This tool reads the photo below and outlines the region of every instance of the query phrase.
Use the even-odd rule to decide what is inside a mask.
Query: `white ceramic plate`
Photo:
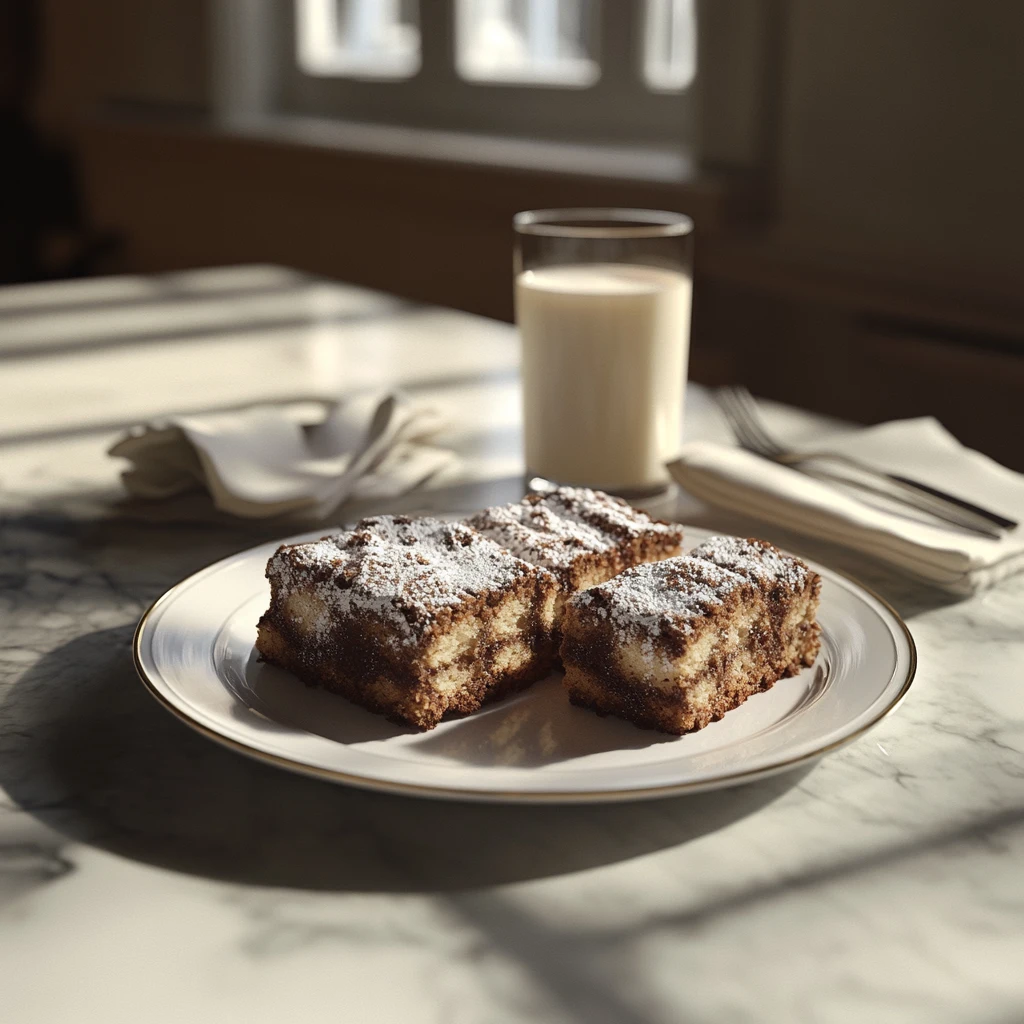
[[[209,566],[170,589],[144,616],[135,635],[135,664],[144,683],[161,703],[195,729],[243,754],[303,773],[368,788],[444,798],[504,802],[597,802],[638,799],[727,786],[776,773],[815,759],[857,738],[894,708],[906,694],[914,674],[917,653],[907,627],[886,603],[849,579],[812,563],[824,579],[819,617],[823,630],[822,652],[814,666],[760,694],[701,731],[675,738],[570,706],[557,673],[508,700],[423,734],[403,729],[332,694],[304,686],[284,671],[258,662],[254,646],[256,622],[270,601],[264,567],[277,542],[256,547]],[[687,547],[700,543],[708,533],[688,528]]]

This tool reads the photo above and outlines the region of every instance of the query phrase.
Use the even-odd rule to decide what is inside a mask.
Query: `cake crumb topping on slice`
[[[617,632],[644,640],[653,640],[673,634],[688,634],[694,621],[704,618],[723,604],[728,596],[747,582],[743,576],[704,560],[684,555],[658,562],[641,565],[627,570],[607,582],[576,595],[572,600],[574,607],[588,610],[602,619],[608,619]]]
[[[588,488],[576,487],[559,487],[551,490],[528,494],[521,502],[486,509],[471,519],[470,525],[484,532],[502,546],[527,561],[551,569],[567,569],[581,554],[607,552],[633,540],[652,537],[681,538],[681,527],[655,520],[622,500]]]
[[[403,516],[379,516],[361,520],[351,532],[281,549],[272,557],[267,575],[273,575],[285,592],[315,582],[315,594],[324,604],[324,630],[335,617],[357,611],[373,612],[407,642],[414,642],[442,610],[453,608],[484,593],[503,590],[524,577],[540,571],[517,558],[462,523]]]
[[[806,585],[810,570],[801,560],[785,554],[773,545],[763,540],[719,535],[711,537],[689,552],[691,557],[704,559],[763,585],[782,584],[798,590]]]

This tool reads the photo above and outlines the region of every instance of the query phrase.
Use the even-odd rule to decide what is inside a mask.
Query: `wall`
[[[709,80],[702,100],[709,153],[715,163],[736,155],[767,111],[755,102],[737,138],[737,99],[724,94],[756,57],[750,30],[763,31],[769,7],[781,24],[780,99],[767,146],[775,165],[775,207],[763,236],[785,260],[857,270],[913,284],[932,282],[986,298],[1013,301],[1024,275],[1024,211],[1019,184],[1024,178],[1024,133],[1019,130],[1024,84],[1024,61],[1016,60],[1024,30],[1024,4],[1014,0],[796,0],[772,4],[765,0],[714,0],[713,46],[721,50],[721,61],[705,49]],[[39,109],[52,123],[66,124],[107,96],[201,107],[209,97],[209,0],[89,0],[46,0],[47,64]]]
[[[1021,107],[1024,96],[1024,2],[1009,0],[794,0],[787,35],[786,81],[778,153],[778,208],[772,234],[781,243],[841,264],[867,264],[896,278],[913,275],[996,296],[1017,294],[1024,277],[1024,137]]]
[[[705,151],[714,168],[768,157],[765,180],[772,202],[761,220],[729,217],[728,178],[686,186],[448,166],[192,130],[150,119],[135,123],[94,120],[89,113],[101,97],[120,96],[194,109],[210,96],[208,0],[90,0],[49,0],[48,69],[39,107],[51,125],[77,132],[95,219],[125,236],[124,269],[154,270],[219,262],[274,261],[493,316],[509,317],[509,217],[516,208],[575,203],[661,205],[692,211],[698,223],[698,264],[692,368],[695,378],[710,383],[742,380],[757,393],[862,421],[936,414],[965,442],[1024,470],[1024,452],[1012,420],[1024,383],[1023,223],[1024,134],[1017,129],[1024,71],[1010,57],[1024,30],[1024,3],[987,0],[714,0],[713,28],[702,56],[709,68],[701,96]],[[743,123],[726,120],[739,109],[737,66],[757,85]],[[755,64],[766,24],[779,30],[780,44],[770,60]],[[743,12],[744,33],[731,32],[730,18]]]
[[[43,22],[43,67],[36,109],[41,119],[56,130],[67,130],[104,100],[115,98],[204,108],[209,90],[208,8],[211,0],[43,0],[40,5]]]

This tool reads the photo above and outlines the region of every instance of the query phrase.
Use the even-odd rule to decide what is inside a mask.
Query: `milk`
[[[690,276],[671,270],[622,264],[579,264],[527,270],[516,279],[517,320],[521,334],[526,464],[530,472],[560,483],[581,484],[617,491],[648,490],[664,485],[669,480],[663,464],[678,451],[687,365],[692,285]]]

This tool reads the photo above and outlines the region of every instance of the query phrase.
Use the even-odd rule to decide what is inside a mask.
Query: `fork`
[[[768,432],[752,395],[744,386],[731,386],[717,389],[715,397],[741,447],[771,461],[814,475],[827,477],[883,496],[968,530],[996,539],[1001,537],[1003,531],[1015,528],[1018,522],[958,497],[907,477],[878,470],[855,458],[841,453],[816,451],[808,452],[787,450]],[[809,464],[831,462],[847,466],[870,479],[870,483],[839,474],[833,474]]]

